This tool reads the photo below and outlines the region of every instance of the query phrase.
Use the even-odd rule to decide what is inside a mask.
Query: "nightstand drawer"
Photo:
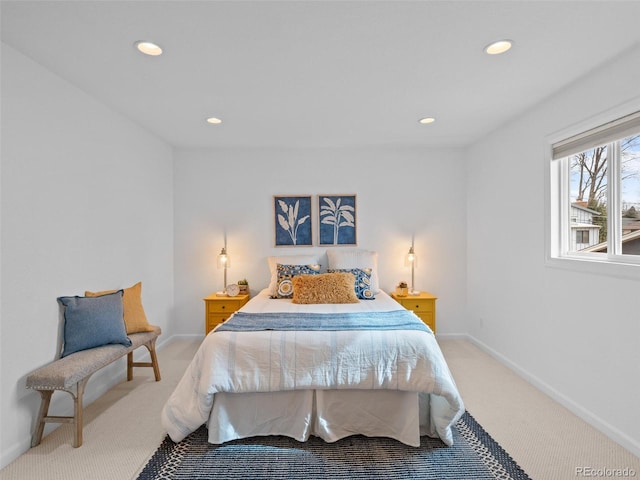
[[[207,317],[209,321],[216,321],[217,323],[221,323],[225,321],[232,316],[234,312],[229,311],[231,312],[225,313],[209,313]]]
[[[240,300],[236,300],[226,299],[213,302],[207,302],[207,308],[208,314],[217,313],[227,313],[231,314],[240,308],[244,303]]]
[[[406,308],[415,312],[416,314],[421,313],[433,313],[435,309],[435,304],[434,300],[414,300],[407,298],[400,303]]]
[[[211,330],[228,319],[233,313],[233,312],[227,314],[209,314],[207,318],[207,332]]]
[[[433,312],[424,312],[420,313],[418,312],[414,312],[421,320],[431,328],[431,330],[435,331],[435,317]]]

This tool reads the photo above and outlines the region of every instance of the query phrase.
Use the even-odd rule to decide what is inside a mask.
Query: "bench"
[[[128,335],[132,343],[130,347],[118,344],[111,344],[77,352],[54,361],[30,373],[26,380],[26,387],[36,390],[41,394],[41,404],[32,441],[32,446],[37,446],[41,441],[44,429],[46,423],[75,423],[74,442],[73,447],[78,447],[82,446],[83,408],[83,396],[85,387],[92,374],[127,354],[127,381],[133,380],[133,367],[153,367],[156,382],[161,379],[155,348],[155,343],[161,332],[160,327],[153,326],[154,330],[149,332],[135,333]],[[74,416],[48,416],[49,405],[52,395],[55,390],[65,391],[70,394],[74,401]],[[151,362],[133,362],[133,351],[144,345],[149,351],[151,358]]]

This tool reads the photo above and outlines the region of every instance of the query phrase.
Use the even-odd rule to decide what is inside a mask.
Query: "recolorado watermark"
[[[584,466],[580,467],[575,467],[575,473],[576,477],[593,478],[632,478],[637,477],[637,473],[635,469],[627,467],[623,468],[604,468]]]

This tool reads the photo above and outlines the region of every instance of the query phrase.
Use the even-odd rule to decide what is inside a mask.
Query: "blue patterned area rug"
[[[207,429],[203,426],[177,445],[167,437],[140,474],[138,480],[280,479],[284,480],[341,479],[349,480],[374,479],[394,480],[421,479],[453,480],[474,479],[530,480],[530,478],[475,420],[467,411],[454,428],[454,446],[448,447],[439,440],[423,437],[419,448],[410,447],[391,439],[352,436],[330,444],[313,436],[305,443],[279,436],[249,438],[218,445],[207,443]]]

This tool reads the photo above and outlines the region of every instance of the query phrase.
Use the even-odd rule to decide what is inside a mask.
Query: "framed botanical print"
[[[312,200],[310,195],[292,195],[288,196],[273,196],[274,217],[275,246],[311,246],[313,242],[312,229]]]
[[[356,194],[349,194],[347,195],[318,195],[319,229],[319,246],[357,245],[356,228]]]

